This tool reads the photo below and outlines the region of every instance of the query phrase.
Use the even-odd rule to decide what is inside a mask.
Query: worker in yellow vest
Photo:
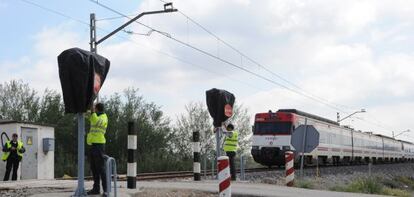
[[[224,144],[223,148],[229,158],[230,166],[231,179],[234,180],[236,180],[236,171],[234,157],[235,159],[237,148],[238,150],[238,132],[234,130],[234,128],[233,124],[228,124],[226,128],[227,132],[225,137]]]
[[[90,123],[90,129],[87,135],[87,143],[90,147],[89,156],[89,160],[94,182],[92,190],[87,192],[88,195],[95,195],[100,194],[100,181],[102,181],[102,185],[105,197],[107,195],[106,186],[106,175],[104,167],[104,147],[106,142],[105,135],[108,123],[108,118],[104,111],[104,107],[103,103],[97,103],[94,107],[94,109],[91,114],[89,119]]]
[[[6,166],[6,170],[5,175],[3,181],[8,181],[9,179],[11,170],[13,169],[12,178],[13,181],[17,180],[17,171],[19,167],[19,164],[23,157],[23,153],[25,152],[25,148],[23,146],[23,142],[19,140],[18,141],[18,136],[15,132],[12,136],[12,140],[11,141],[7,141],[4,147],[3,146],[3,151],[2,160],[6,162],[7,160]]]

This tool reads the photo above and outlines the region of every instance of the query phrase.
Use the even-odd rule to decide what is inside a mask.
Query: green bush
[[[375,179],[373,178],[367,178],[361,179],[363,178],[359,179],[358,179],[346,187],[345,191],[348,192],[369,193],[367,194],[380,194],[382,191],[383,185]]]
[[[410,192],[400,189],[393,189],[383,185],[385,184],[389,184],[393,181],[389,180],[388,181],[378,178],[361,178],[354,181],[348,185],[346,186],[337,186],[330,188],[330,190],[337,191],[347,192],[360,193],[377,194],[395,196],[407,197],[410,196]],[[399,178],[400,182],[406,181],[410,181],[410,179],[406,178]],[[399,184],[398,183],[394,183],[391,185],[395,186]]]

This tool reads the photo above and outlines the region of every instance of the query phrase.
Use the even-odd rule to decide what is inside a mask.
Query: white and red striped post
[[[294,182],[294,153],[291,151],[286,151],[285,154],[285,160],[286,178],[286,185],[290,187],[293,186]]]
[[[231,197],[231,188],[230,184],[231,178],[229,166],[229,157],[227,156],[220,156],[218,159],[218,169],[219,189],[219,196],[222,197]]]

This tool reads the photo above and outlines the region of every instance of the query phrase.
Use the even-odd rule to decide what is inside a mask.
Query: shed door
[[[24,152],[21,168],[21,179],[37,179],[38,165],[37,167],[38,161],[37,163],[38,147],[38,142],[37,138],[38,134],[38,130],[35,128],[30,128],[22,127],[22,141],[26,150],[25,154]]]

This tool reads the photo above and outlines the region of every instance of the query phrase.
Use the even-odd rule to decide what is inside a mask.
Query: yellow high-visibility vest
[[[23,148],[23,144],[22,141],[18,140],[17,143],[17,153],[20,158],[23,158],[23,153],[21,153],[21,149]],[[10,155],[10,151],[8,152],[4,152],[2,156],[2,160],[5,161],[7,160]],[[5,146],[6,146],[7,149],[10,149],[12,146],[10,141],[7,141]]]
[[[237,131],[233,131],[231,136],[230,137],[226,136],[225,139],[224,147],[223,148],[225,152],[236,152],[238,147],[238,133]]]
[[[90,121],[90,130],[88,134],[87,135],[87,143],[88,145],[92,145],[93,143],[100,144],[105,144],[106,142],[105,135],[108,123],[108,118],[106,114],[104,113],[98,116],[96,113],[92,113],[89,119]]]

